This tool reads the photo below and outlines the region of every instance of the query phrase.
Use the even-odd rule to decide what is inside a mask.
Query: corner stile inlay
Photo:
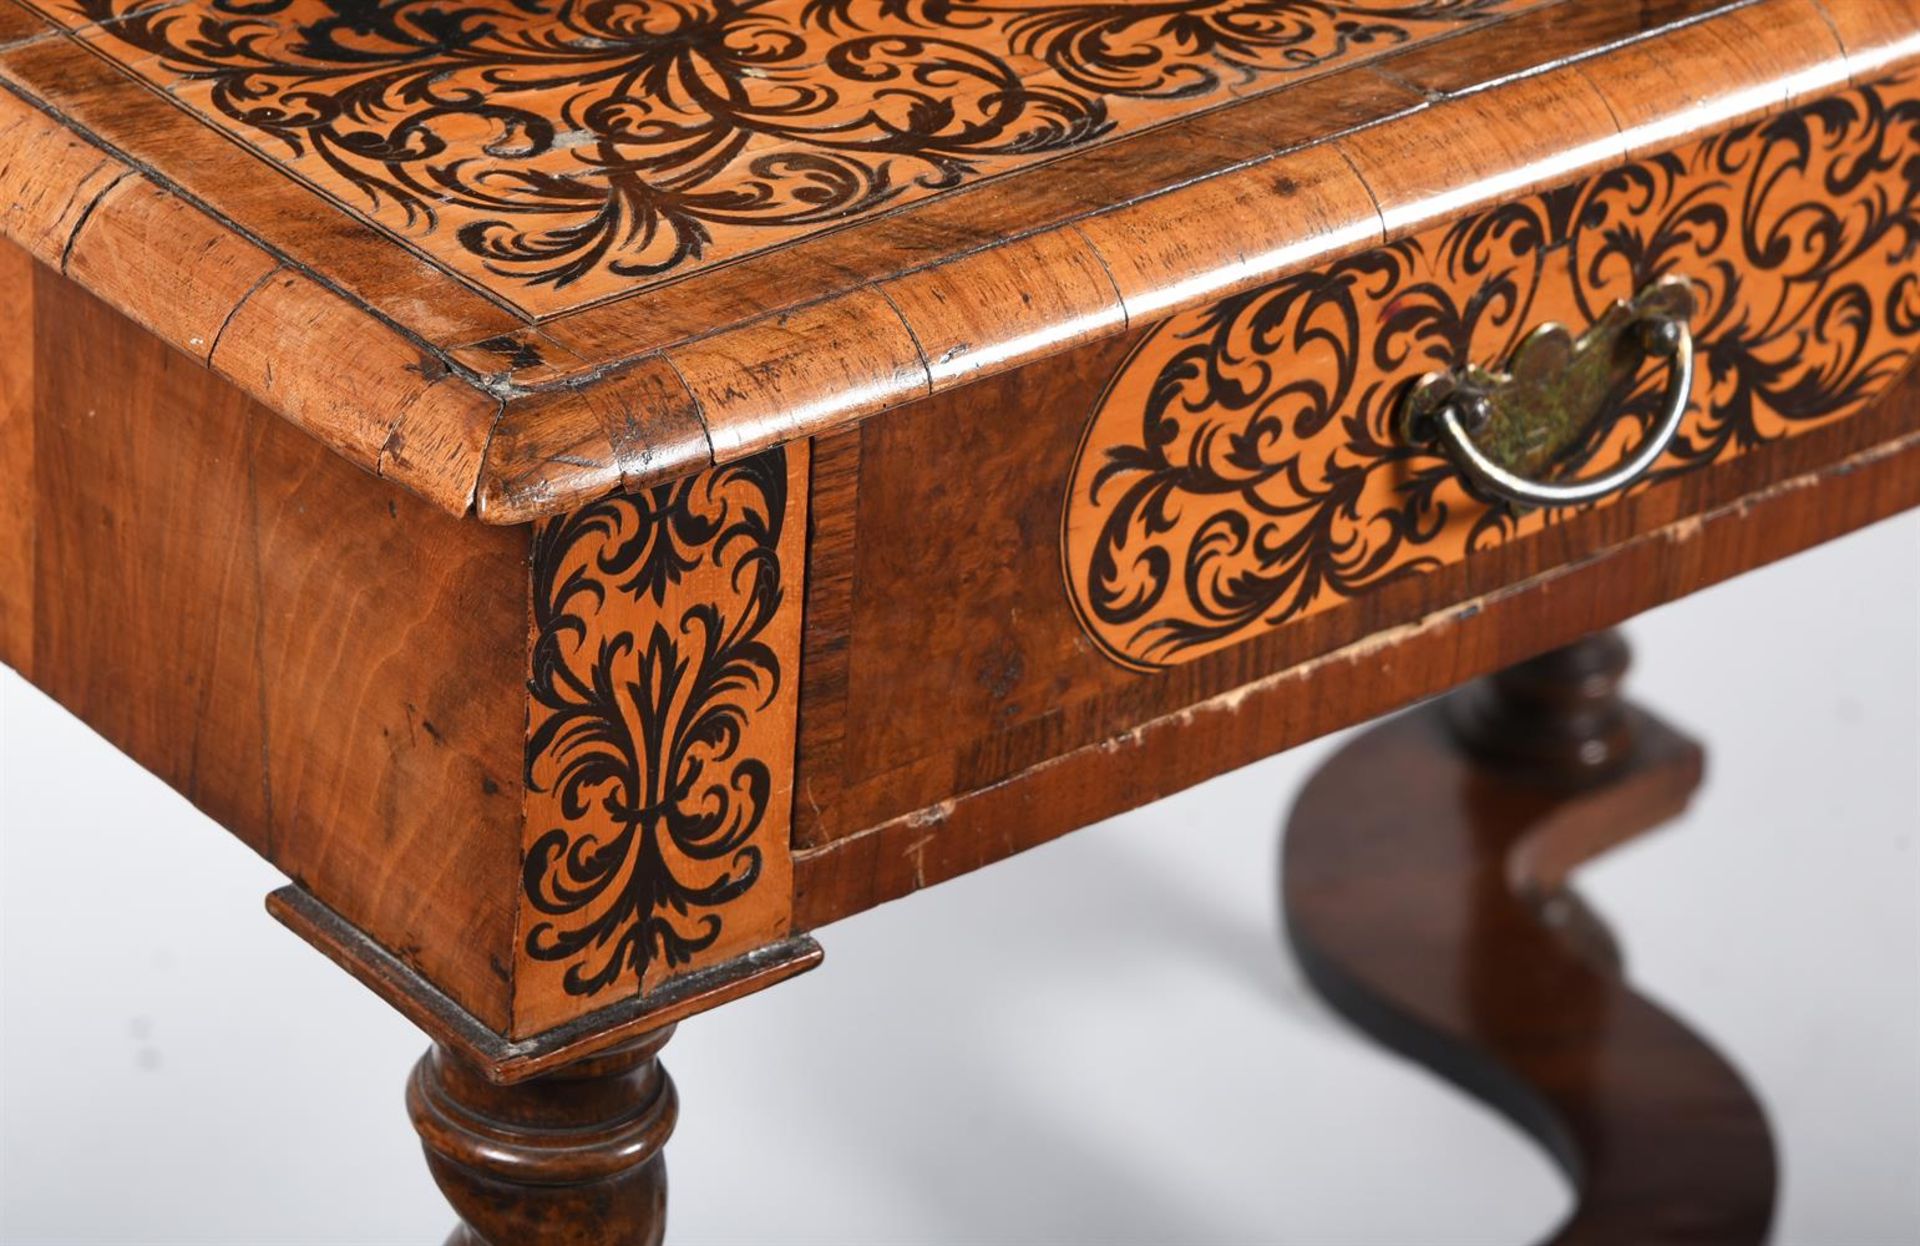
[[[809,448],[800,443],[638,493],[614,497],[538,524],[533,535],[531,656],[523,873],[514,997],[514,1037],[524,1037],[652,989],[667,978],[715,965],[788,936],[793,898],[790,838]]]
[[[1452,463],[1430,448],[1407,445],[1397,426],[1401,397],[1423,373],[1508,359],[1529,330],[1552,320],[1583,330],[1612,304],[1673,273],[1694,283],[1696,378],[1692,404],[1678,436],[1639,489],[1853,414],[1896,378],[1920,344],[1920,79],[1904,78],[1845,92],[1720,136],[1468,218],[1164,322],[1142,339],[1095,408],[1071,471],[1061,537],[1067,592],[1084,630],[1112,660],[1147,672],[1195,659],[1407,577],[1438,569],[1560,521],[1550,509],[1513,514],[1469,495]],[[1631,454],[1661,405],[1657,368],[1616,404],[1620,417],[1595,432],[1564,467],[1571,473],[1605,470]]]

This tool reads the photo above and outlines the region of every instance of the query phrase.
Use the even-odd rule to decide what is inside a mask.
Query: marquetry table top
[[[451,511],[512,524],[840,426],[905,402],[1405,235],[1423,224],[1611,164],[1905,62],[1920,46],[1920,0],[1676,0],[1654,7],[1601,0],[688,0],[650,4],[543,0],[0,0],[0,177],[6,234],[350,459]]]

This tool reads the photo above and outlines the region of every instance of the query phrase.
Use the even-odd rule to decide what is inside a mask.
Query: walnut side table
[[[1920,0],[691,0],[563,5],[554,0],[0,0],[0,282],[16,311],[0,365],[0,657],[288,875],[269,911],[427,1031],[407,1104],[467,1246],[660,1242],[675,1094],[658,1056],[676,1021],[816,966],[821,927],[1313,737],[1455,690],[1359,737],[1310,784],[1286,829],[1285,910],[1313,981],[1347,1016],[1508,1111],[1568,1168],[1581,1194],[1564,1242],[1759,1242],[1772,1215],[1774,1151],[1754,1099],[1708,1045],[1624,986],[1604,928],[1565,886],[1571,866],[1673,815],[1700,778],[1699,747],[1620,699],[1625,652],[1607,629],[1638,612],[1920,503]]]

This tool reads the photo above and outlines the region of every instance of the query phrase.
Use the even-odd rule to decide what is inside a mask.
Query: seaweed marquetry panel
[[[467,281],[532,315],[556,314],[719,262],[1372,56],[1540,5],[1544,0],[674,0],[670,3],[540,0],[29,0],[154,91],[153,108],[180,107]]]
[[[791,828],[808,449],[801,443],[643,491],[617,496],[538,524],[533,537],[530,708],[526,754],[526,816],[513,1027],[520,1037],[653,989],[663,980],[719,963],[787,936],[792,922]]]
[[[1678,438],[1638,488],[1645,488],[1859,412],[1908,365],[1920,338],[1920,81],[1910,77],[1844,92],[1742,128],[1462,219],[1165,321],[1142,340],[1096,406],[1073,466],[1063,529],[1066,588],[1085,632],[1115,661],[1147,671],[1191,660],[1400,580],[1435,570],[1556,523],[1561,511],[1509,512],[1470,495],[1451,461],[1401,435],[1401,398],[1423,373],[1508,360],[1528,333],[1546,322],[1581,330],[1661,277],[1686,277],[1694,289],[1695,390]],[[1658,411],[1663,383],[1649,368],[1559,468],[1574,475],[1603,470],[1630,454]]]

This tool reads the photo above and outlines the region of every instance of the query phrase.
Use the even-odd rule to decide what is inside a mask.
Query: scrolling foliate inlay
[[[1062,527],[1067,588],[1083,628],[1113,660],[1144,670],[1176,664],[1557,522],[1554,511],[1513,514],[1470,496],[1451,461],[1405,443],[1398,425],[1400,398],[1422,373],[1506,360],[1530,329],[1552,320],[1583,330],[1613,303],[1672,273],[1695,283],[1696,383],[1680,435],[1639,489],[1854,413],[1898,374],[1920,339],[1920,79],[1849,91],[1754,125],[1457,222],[1164,322],[1143,339],[1096,407],[1075,460]],[[1585,475],[1622,461],[1651,424],[1661,401],[1660,370],[1651,366],[1561,469]]]
[[[652,987],[664,977],[719,962],[788,935],[791,909],[790,812],[796,717],[807,451],[803,443],[544,521],[533,534],[530,712],[526,757],[526,834],[514,1024],[522,1037]]]
[[[556,0],[30,0],[55,20],[87,31],[88,43],[183,106],[459,274],[534,313],[551,314],[782,240],[1174,117],[1328,66],[1543,2],[1536,0]]]

